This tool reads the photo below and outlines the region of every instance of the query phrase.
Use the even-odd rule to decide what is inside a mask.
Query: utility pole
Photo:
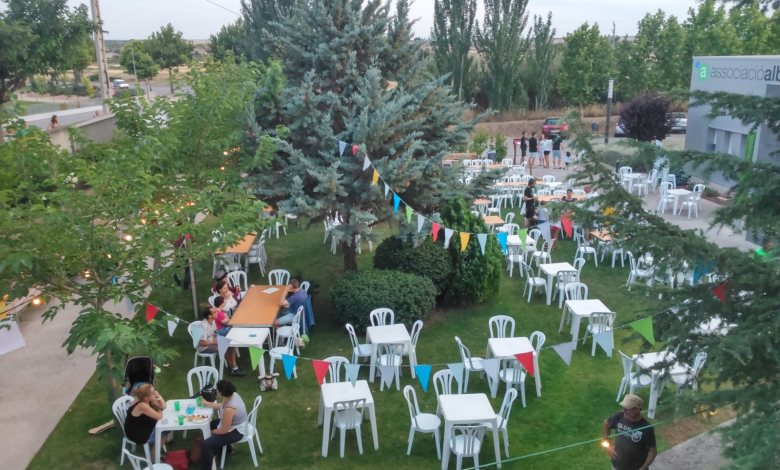
[[[91,0],[91,10],[93,22],[95,26],[95,44],[98,72],[98,80],[103,104],[104,112],[107,111],[106,99],[110,98],[110,93],[108,71],[105,50],[102,23],[99,7],[98,0]]]
[[[612,111],[612,105],[613,91],[614,79],[610,78],[608,83],[607,104],[606,122],[605,126],[604,143],[608,144],[609,140],[610,124],[610,119]]]

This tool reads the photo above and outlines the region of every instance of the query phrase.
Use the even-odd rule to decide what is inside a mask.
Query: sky
[[[217,33],[222,26],[233,22],[237,19],[241,9],[239,0],[99,0],[100,7],[107,39],[143,39],[169,22],[188,39],[207,39],[211,35]],[[552,21],[556,31],[556,37],[562,37],[585,22],[598,23],[602,32],[610,33],[614,22],[616,35],[621,36],[635,34],[637,22],[647,13],[661,9],[668,15],[675,15],[681,21],[687,18],[688,9],[696,6],[697,0],[529,0],[527,10],[532,21],[534,15],[546,16],[548,11],[552,12]],[[417,20],[414,30],[416,36],[426,38],[430,36],[433,22],[434,0],[413,0],[410,17]],[[72,7],[83,3],[89,5],[89,0],[67,0]],[[483,0],[477,0],[479,8],[476,18],[481,21]]]

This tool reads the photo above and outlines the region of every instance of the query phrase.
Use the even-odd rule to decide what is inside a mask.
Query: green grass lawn
[[[609,462],[596,442],[552,452],[556,448],[600,437],[604,418],[618,410],[615,397],[622,373],[618,353],[609,359],[599,347],[595,357],[590,356],[591,344],[579,345],[568,367],[549,346],[570,340],[570,334],[557,332],[561,314],[556,302],[548,308],[539,293],[528,303],[521,297],[525,280],[516,274],[512,279],[503,274],[495,296],[487,302],[462,309],[433,312],[426,321],[418,343],[418,363],[437,364],[460,361],[453,337],[458,334],[474,355],[484,356],[488,335],[488,317],[504,313],[516,318],[517,334],[524,336],[541,329],[548,337],[539,359],[543,386],[542,398],[535,397],[533,378],[526,382],[527,409],[522,407],[518,396],[510,416],[510,449],[512,457],[535,455],[505,464],[504,468],[548,469],[553,468],[582,469],[605,468]],[[265,453],[259,463],[266,468],[434,468],[438,466],[432,435],[417,434],[411,456],[406,456],[409,417],[403,394],[393,389],[379,392],[378,381],[371,386],[376,404],[380,449],[373,450],[369,425],[363,429],[364,454],[359,456],[353,431],[348,434],[345,460],[338,457],[338,439],[331,442],[328,459],[320,456],[322,429],[317,426],[318,388],[310,362],[302,359],[298,363],[298,379],[290,381],[281,376],[278,391],[265,392],[257,421]],[[309,228],[290,225],[289,236],[267,241],[270,268],[284,268],[312,282],[316,320],[310,343],[302,352],[302,357],[319,359],[333,355],[351,356],[348,336],[331,311],[328,293],[333,282],[342,272],[341,253],[334,257],[323,242],[320,224]],[[30,464],[31,469],[61,468],[63,462],[85,469],[118,468],[121,430],[115,428],[96,436],[87,435],[87,430],[112,418],[102,387],[93,376]],[[590,298],[600,299],[617,314],[616,325],[626,324],[653,311],[655,297],[638,288],[628,292],[624,286],[628,268],[595,267],[589,260],[581,276],[590,289]],[[191,341],[183,324],[169,340],[181,354],[157,375],[157,387],[166,398],[181,398],[187,394],[186,375],[194,360]],[[173,287],[155,289],[151,302],[189,321],[192,317],[190,294]],[[406,369],[403,373],[402,386],[409,383],[416,387],[423,410],[433,412],[437,404],[431,383],[426,394]],[[643,345],[639,339],[628,339],[633,330],[626,328],[615,331],[616,348],[633,354]],[[259,392],[257,378],[250,375],[234,380],[247,405]],[[227,464],[232,468],[251,468],[248,446],[241,444]],[[199,299],[206,300],[211,264],[199,263]],[[564,241],[553,252],[553,261],[573,261],[573,242]],[[469,392],[488,392],[486,379],[471,375]],[[491,441],[489,437],[480,459],[483,464],[494,461]],[[178,433],[170,449],[189,447],[193,432],[185,439]],[[359,259],[360,268],[370,267],[372,254],[365,249]],[[251,282],[263,284],[256,266],[251,268]],[[493,404],[498,411],[505,390],[503,384]],[[671,410],[662,408],[657,420],[671,418]],[[245,351],[239,361],[248,369],[250,360]],[[368,368],[361,368],[361,379],[366,377]],[[434,372],[445,366],[434,366]]]

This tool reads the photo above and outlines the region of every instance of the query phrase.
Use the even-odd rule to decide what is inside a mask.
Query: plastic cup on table
[[[196,399],[196,404],[199,408],[203,406],[202,399],[202,397],[201,396],[197,396]]]
[[[178,421],[179,425],[183,425],[184,423],[184,415],[180,415],[182,414],[178,415]]]
[[[196,408],[192,405],[191,405],[186,408],[186,414],[188,415],[192,415],[194,412]]]
[[[177,401],[174,401],[174,410],[176,411],[180,411],[180,403],[177,399]]]

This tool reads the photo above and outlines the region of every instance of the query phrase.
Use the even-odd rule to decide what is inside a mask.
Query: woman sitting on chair
[[[124,432],[128,439],[136,444],[142,445],[154,442],[154,432],[156,424],[163,416],[162,410],[166,408],[166,403],[159,393],[154,389],[153,385],[147,383],[140,386],[132,393],[136,400],[129,407],[125,421],[124,428]],[[164,433],[161,444],[165,443],[168,433]]]
[[[216,452],[224,446],[240,441],[244,437],[237,428],[247,420],[247,412],[243,401],[237,392],[235,385],[225,380],[220,380],[216,385],[217,392],[223,397],[222,403],[203,401],[204,406],[221,411],[221,420],[211,422],[211,436],[203,441],[203,447],[201,465],[204,470],[211,470]],[[227,451],[232,451],[232,445]]]

